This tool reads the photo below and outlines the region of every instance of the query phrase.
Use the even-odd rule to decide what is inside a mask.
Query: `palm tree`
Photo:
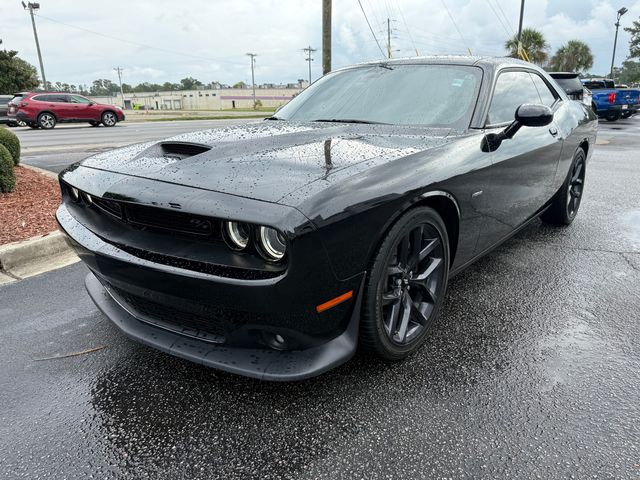
[[[528,57],[531,62],[541,65],[547,62],[549,45],[546,41],[542,33],[537,30],[530,28],[526,28],[522,30],[521,45],[526,55],[519,55],[518,42],[517,35],[505,42],[505,47],[509,52],[509,56],[516,58]]]
[[[571,72],[584,71],[589,69],[593,66],[594,58],[589,46],[583,42],[578,40],[569,40],[567,44],[560,47],[550,61],[550,69],[557,71],[567,71]]]

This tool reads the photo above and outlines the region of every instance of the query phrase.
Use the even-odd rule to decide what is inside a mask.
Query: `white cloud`
[[[214,80],[231,83],[241,80],[250,81],[248,52],[257,52],[256,82],[286,82],[309,76],[302,48],[309,45],[319,49],[312,64],[314,78],[321,73],[321,0],[218,0],[206,2],[193,0],[151,0],[95,2],[79,2],[71,0],[43,0],[37,21],[48,80],[79,84],[101,77],[116,79],[115,66],[125,67],[124,78],[126,83],[176,81],[187,76],[193,76],[207,82]],[[386,42],[386,18],[392,18],[392,45],[396,56],[412,55],[416,47],[421,54],[465,53],[468,47],[477,54],[502,55],[505,38],[517,28],[520,2],[512,0],[444,0],[466,41],[462,40],[440,0],[361,0],[383,50]],[[609,67],[618,2],[594,0],[526,0],[525,26],[541,29],[554,50],[571,38],[581,39],[590,45],[595,56],[594,72],[606,72]],[[381,56],[356,0],[333,0],[334,67],[341,66]],[[29,17],[17,0],[2,0],[0,7],[4,47],[19,50],[22,57],[36,65],[37,61]],[[623,27],[640,16],[640,0],[624,2],[630,11],[623,18]],[[628,34],[620,28],[617,59],[619,64],[627,55]],[[137,44],[153,46],[155,50]]]

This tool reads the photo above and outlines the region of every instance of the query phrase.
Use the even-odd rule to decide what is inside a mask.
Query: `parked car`
[[[87,122],[96,127],[101,124],[108,127],[114,126],[125,119],[125,113],[118,107],[113,105],[99,104],[81,95],[56,92],[18,93],[10,104],[8,115],[10,121],[22,121],[33,128],[53,129],[57,123],[66,122]]]
[[[571,99],[580,101],[586,105],[592,107],[592,95],[590,90],[584,86],[580,80],[579,74],[574,72],[548,72],[549,74],[567,94]]]
[[[8,105],[12,98],[11,94],[8,96],[6,95],[0,95],[0,124],[9,124],[8,111]]]
[[[615,121],[621,118],[628,118],[640,109],[640,90],[636,89],[616,89],[613,81],[605,78],[590,78],[581,80],[584,86],[590,89],[592,93],[593,108],[597,115],[610,121]]]
[[[597,119],[592,109],[570,99],[544,71],[535,65],[508,58],[429,57],[371,62],[331,72],[314,83],[262,124],[204,131],[131,146],[93,156],[64,170],[59,176],[63,199],[55,218],[90,270],[85,285],[97,306],[128,336],[171,354],[234,373],[270,380],[297,380],[317,375],[350,359],[358,346],[389,360],[402,359],[423,345],[444,301],[448,280],[538,217],[551,224],[568,225],[576,218],[596,137]]]

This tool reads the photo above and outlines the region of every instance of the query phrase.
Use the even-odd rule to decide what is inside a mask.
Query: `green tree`
[[[622,63],[622,68],[616,72],[616,77],[619,83],[628,84],[635,84],[640,83],[640,62],[636,62],[631,60],[627,60]]]
[[[181,90],[193,90],[200,86],[204,86],[202,82],[196,79],[191,77],[188,77],[181,80],[180,81],[181,86]]]
[[[34,90],[38,85],[38,79],[35,67],[17,56],[18,51],[8,50],[0,50],[0,94],[10,94],[24,90]],[[3,42],[0,39],[0,44]]]
[[[629,42],[629,47],[630,53],[629,58],[640,58],[640,19],[633,22],[632,27],[625,27],[624,30],[632,35]]]
[[[586,43],[578,40],[571,40],[559,48],[551,59],[549,67],[554,71],[562,71],[575,72],[588,70],[593,66],[594,58],[590,48]]]
[[[548,53],[549,45],[540,31],[530,28],[525,28],[522,32],[521,41],[522,47],[528,56],[530,61],[539,65],[543,65],[547,61],[549,56]],[[521,58],[518,49],[518,42],[517,35],[513,35],[515,36],[505,42],[505,47],[508,52],[508,55],[515,58]]]
[[[232,88],[237,89],[243,88],[247,88],[247,84],[243,81],[242,81],[235,83]]]
[[[119,92],[119,86],[112,81],[108,79],[99,79],[93,81],[92,85],[89,90],[90,95],[97,96],[105,96],[112,95]]]

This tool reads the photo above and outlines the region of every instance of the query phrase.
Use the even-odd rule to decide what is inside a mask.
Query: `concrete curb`
[[[55,173],[41,168],[23,163],[20,163],[19,166],[23,167],[36,172],[44,176],[52,179],[58,181],[58,175]]]
[[[67,244],[64,234],[58,231],[46,235],[19,242],[7,244],[0,246],[0,284],[25,278],[66,266],[79,261],[79,259],[71,247]]]

